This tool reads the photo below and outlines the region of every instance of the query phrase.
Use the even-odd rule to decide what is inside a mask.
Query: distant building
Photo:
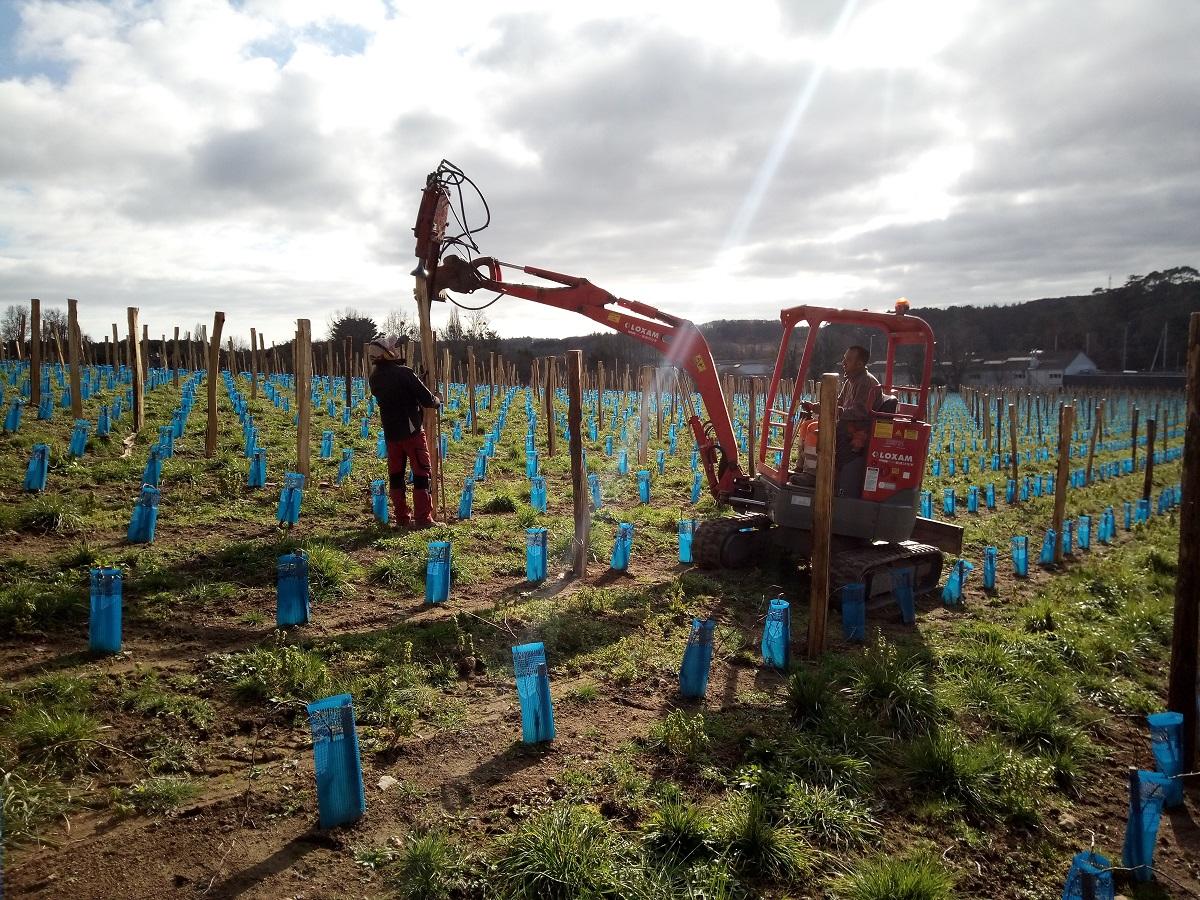
[[[1033,350],[1028,355],[1001,359],[970,361],[963,374],[962,384],[973,387],[984,387],[992,385],[1002,385],[1037,388],[1062,386],[1065,377],[1097,373],[1097,365],[1082,351],[1049,351]]]

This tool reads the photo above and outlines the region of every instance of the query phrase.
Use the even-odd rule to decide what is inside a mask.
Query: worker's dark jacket
[[[371,391],[378,403],[385,439],[389,441],[406,439],[421,431],[423,420],[423,408],[436,408],[438,404],[429,390],[409,367],[396,362],[382,362],[375,365],[369,379]]]

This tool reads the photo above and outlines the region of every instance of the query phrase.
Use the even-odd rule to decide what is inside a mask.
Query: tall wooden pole
[[[121,354],[121,343],[118,331],[118,325],[112,322],[112,334],[114,361],[114,369],[119,369],[122,363]]]
[[[217,383],[219,371],[220,340],[225,316],[224,312],[219,311],[214,314],[214,328],[209,350],[207,395],[208,399],[208,412],[205,445],[205,458],[212,458],[215,454],[217,445],[218,429],[217,400]]]
[[[143,383],[148,382],[149,372],[149,347],[148,324],[142,324],[141,352],[141,357],[142,373]]]
[[[554,357],[547,357],[544,376],[544,409],[547,439],[547,456],[554,456],[556,447],[556,441],[554,416],[555,364]]]
[[[1092,479],[1093,461],[1099,433],[1102,426],[1104,411],[1104,401],[1102,398],[1095,407],[1092,426],[1089,441],[1089,448],[1087,460],[1085,480],[1086,484],[1091,484]]]
[[[41,334],[41,320],[40,299],[33,298],[31,302],[31,315],[30,319],[31,331],[30,360],[30,377],[31,405],[36,408],[41,402],[41,363],[42,357]]]
[[[649,412],[653,369],[648,366],[642,366],[640,372],[639,427],[639,436],[637,450],[637,457],[638,465],[647,465],[649,435],[650,431]]]
[[[1058,464],[1055,485],[1055,500],[1052,526],[1055,532],[1054,561],[1056,565],[1061,564],[1065,542],[1063,538],[1063,523],[1065,514],[1066,494],[1069,480],[1071,435],[1074,421],[1074,407],[1068,404],[1060,408],[1059,419]]]
[[[1011,466],[1011,476],[1015,483],[1019,478],[1019,464],[1017,430],[1017,409],[1015,404],[1009,404],[1008,408],[1009,418]],[[1015,500],[1019,499],[1019,489],[1015,495]]]
[[[757,391],[758,383],[756,377],[749,377],[748,401],[747,441],[748,457],[747,473],[751,478],[756,475],[757,456],[756,449],[756,423]]]
[[[481,430],[478,414],[476,391],[476,366],[473,346],[467,346],[467,385],[468,403],[471,419],[471,433],[478,434]]]
[[[78,323],[77,300],[72,298],[68,298],[68,341],[70,389],[72,393],[71,401],[72,417],[80,420],[83,416],[83,402],[81,386],[80,355],[80,333]]]
[[[832,527],[835,470],[834,463],[838,375],[827,373],[821,376],[819,400],[818,441],[818,460],[812,519],[812,542],[809,633],[806,652],[810,659],[824,654],[826,626],[831,583]]]
[[[349,411],[352,407],[352,401],[354,374],[352,365],[353,353],[353,337],[347,336],[344,340],[344,366],[345,388],[345,409]]]
[[[310,473],[311,392],[312,364],[311,324],[307,319],[298,319],[294,348],[295,360],[295,386],[298,423],[297,428],[297,465],[296,472],[305,476],[306,482]]]
[[[174,336],[172,344],[172,382],[175,389],[179,389],[179,372],[181,360],[179,343],[180,339],[180,330],[179,326],[174,326]]]
[[[582,394],[583,363],[581,350],[568,350],[567,355],[569,449],[571,464],[574,522],[574,533],[573,574],[580,579],[586,577],[590,529],[589,493],[583,455]]]
[[[251,371],[251,399],[257,399],[258,374],[260,369],[260,363],[256,329],[252,327],[250,331],[251,336],[250,347]]]
[[[133,408],[133,429],[135,433],[139,432],[144,424],[144,381],[142,366],[140,346],[137,337],[139,308],[127,307],[128,327],[127,365],[130,372],[134,399]]]
[[[1145,422],[1146,428],[1147,448],[1146,455],[1145,474],[1143,486],[1142,498],[1147,500],[1151,497],[1153,486],[1154,459],[1156,432],[1156,419],[1150,418]]]
[[[1138,423],[1140,411],[1138,407],[1134,407],[1132,411],[1131,424],[1131,459],[1133,472],[1137,472],[1138,429]]]
[[[414,293],[418,308],[424,376],[425,384],[431,392],[437,392],[436,377],[436,347],[431,322],[431,298],[429,297],[427,280],[424,274],[418,274],[415,279]],[[441,507],[441,462],[439,450],[440,438],[438,425],[439,421],[439,412],[434,409],[425,409],[424,414],[424,423],[427,434],[431,434],[434,445],[429,455],[431,463],[431,483],[432,505],[436,509]]]
[[[1168,708],[1184,715],[1182,771],[1195,771],[1197,741],[1198,645],[1200,641],[1200,311],[1190,314],[1187,350],[1187,389],[1184,446],[1181,477],[1182,491],[1179,519],[1179,541],[1168,699]]]

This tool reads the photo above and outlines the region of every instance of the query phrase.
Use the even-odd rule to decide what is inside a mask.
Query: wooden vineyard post
[[[179,350],[180,332],[179,326],[174,326],[174,336],[172,344],[172,352],[171,360],[173,388],[179,389],[180,348]]]
[[[31,333],[30,358],[30,377],[31,405],[36,408],[41,402],[41,376],[40,372],[42,352],[41,341],[41,322],[40,299],[31,299],[31,315],[30,319]]]
[[[1155,450],[1156,428],[1156,419],[1148,418],[1145,423],[1146,427],[1147,450],[1146,455],[1145,474],[1142,493],[1142,498],[1146,500],[1150,499],[1153,487],[1154,454]]]
[[[231,375],[236,372],[236,360],[232,337],[229,337],[227,341],[228,350],[227,351],[227,367]]]
[[[1200,311],[1190,314],[1187,350],[1187,378],[1184,439],[1181,477],[1182,491],[1179,519],[1179,546],[1172,637],[1172,647],[1167,708],[1183,714],[1182,772],[1195,771],[1197,740],[1197,683],[1200,672],[1197,661],[1200,632],[1200,356]]]
[[[807,657],[815,658],[824,652],[830,588],[832,539],[831,533],[834,491],[834,469],[835,433],[838,375],[829,373],[822,375],[820,383],[818,433],[818,460],[812,520],[812,543],[809,629],[807,647]]]
[[[431,323],[431,310],[432,302],[429,296],[428,283],[424,274],[418,274],[415,279],[414,294],[417,303],[425,384],[430,391],[436,393],[436,345]],[[441,506],[441,471],[439,414],[439,409],[424,409],[424,424],[427,435],[432,435],[433,445],[429,454],[430,460],[430,484],[432,508],[438,510]]]
[[[651,386],[652,368],[648,366],[642,366],[640,370],[639,436],[637,450],[637,463],[642,466],[647,464],[648,445],[650,429],[649,413]]]
[[[205,458],[212,458],[215,454],[217,445],[218,427],[217,402],[217,383],[219,371],[220,341],[225,316],[224,312],[219,311],[214,314],[214,328],[208,355],[208,382],[207,386],[208,410],[205,445]]]
[[[142,324],[141,352],[141,357],[142,375],[143,383],[147,382],[149,377],[149,347],[148,324]]]
[[[345,390],[345,409],[350,410],[352,406],[353,370],[352,360],[353,358],[353,337],[347,336],[343,341]]]
[[[65,367],[66,361],[62,348],[60,337],[57,325],[51,324],[51,334],[54,344],[59,365]]]
[[[259,361],[262,367],[264,375],[270,374],[271,369],[266,357],[265,342],[264,336],[260,333],[258,336],[258,345]]]
[[[747,425],[747,447],[748,453],[747,474],[753,478],[756,474],[756,417],[757,395],[757,379],[752,376],[749,380],[748,395],[749,409]]]
[[[1103,419],[1104,409],[1104,401],[1102,398],[1095,407],[1094,411],[1093,420],[1089,442],[1089,447],[1086,467],[1085,484],[1091,484],[1092,479],[1093,461],[1099,433]]]
[[[259,365],[259,360],[256,329],[252,327],[250,331],[251,336],[250,347],[251,371],[251,399],[257,399],[257,389]]]
[[[297,417],[297,473],[304,475],[307,481],[310,471],[311,392],[312,363],[311,324],[309,319],[298,319],[294,351],[295,386]]]
[[[452,366],[450,352],[449,348],[444,346],[442,352],[442,364],[441,368],[442,388],[442,395],[445,400],[449,399],[451,393],[452,371]]]
[[[547,357],[544,378],[544,410],[547,439],[547,456],[554,456],[556,444],[555,438],[554,415],[555,363],[554,357]]]
[[[480,428],[477,405],[476,390],[476,369],[474,351],[473,346],[467,346],[467,383],[468,403],[471,419],[471,432],[475,434],[480,433]]]
[[[1063,556],[1064,542],[1062,533],[1066,502],[1066,494],[1069,480],[1071,435],[1074,421],[1074,407],[1068,404],[1061,407],[1059,417],[1058,463],[1055,485],[1055,497],[1053,519],[1053,528],[1055,533],[1054,558],[1055,565],[1061,565]]]
[[[127,307],[128,330],[127,365],[131,375],[134,401],[133,403],[134,433],[139,433],[144,423],[144,381],[142,375],[139,344],[137,339],[138,319],[139,308]]]
[[[576,578],[586,578],[590,533],[590,499],[583,459],[582,406],[583,354],[581,350],[568,350],[567,355],[569,448],[571,467],[574,520],[573,573]]]
[[[987,452],[992,452],[992,425],[990,412],[991,408],[991,398],[989,394],[984,394],[982,399],[983,413],[983,428],[985,448]]]
[[[1131,424],[1131,457],[1133,473],[1137,471],[1138,426],[1140,410],[1135,406],[1132,411]]]
[[[113,365],[115,370],[119,370],[121,363],[121,343],[118,331],[118,325],[112,322]]]
[[[68,343],[70,388],[72,393],[71,400],[72,417],[80,420],[83,416],[83,402],[81,384],[80,357],[80,335],[78,322],[77,299],[68,298]]]
[[[1008,408],[1009,418],[1011,465],[1011,478],[1017,483],[1019,476],[1019,464],[1017,430],[1017,409],[1015,404],[1009,404]],[[1017,495],[1019,498],[1019,490]]]

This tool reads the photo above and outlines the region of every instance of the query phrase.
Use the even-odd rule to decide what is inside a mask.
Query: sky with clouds
[[[0,1],[0,304],[78,297],[84,330],[100,336],[133,304],[154,334],[226,316],[226,334],[287,340],[301,316],[321,335],[330,311],[350,306],[381,319],[391,308],[412,312],[413,223],[424,177],[445,157],[460,166],[486,194],[493,223],[479,238],[483,253],[584,277],[613,292],[694,319],[776,317],[780,308],[806,302],[882,308],[904,294],[917,306],[1005,302],[1074,293],[1155,269],[1200,263],[1200,67],[1194,62],[1200,7],[1194,0],[1013,0],[822,0],[573,4],[544,0],[420,4],[389,0],[118,0],[112,2]],[[569,335],[593,330],[579,317],[504,298],[487,311],[501,335]]]

